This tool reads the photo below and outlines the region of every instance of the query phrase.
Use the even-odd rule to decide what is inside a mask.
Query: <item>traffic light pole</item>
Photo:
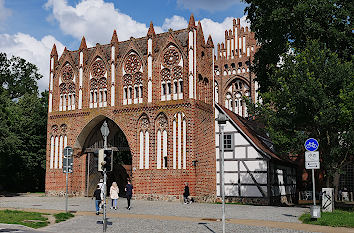
[[[65,208],[65,212],[68,213],[68,169],[69,171],[68,165],[68,161],[70,160],[66,159],[66,165],[67,169],[66,176],[66,201]]]
[[[103,213],[103,232],[106,232],[107,226],[106,209],[107,206],[106,205],[107,183],[107,171],[106,166],[103,170],[104,176],[104,195],[103,193],[104,198]],[[107,136],[109,135],[104,135],[104,149],[107,149]],[[106,121],[105,123],[107,124]]]

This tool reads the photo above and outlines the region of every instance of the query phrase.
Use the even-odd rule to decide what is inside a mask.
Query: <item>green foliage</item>
[[[254,69],[262,91],[267,91],[269,87],[274,85],[269,78],[275,71],[273,65],[278,63],[281,54],[285,53],[289,47],[288,42],[291,48],[304,49],[309,41],[316,40],[323,44],[331,51],[336,53],[338,57],[346,61],[350,61],[352,59],[354,39],[352,32],[352,27],[351,20],[353,16],[354,8],[352,1],[346,0],[289,0],[285,1],[269,0],[243,0],[250,5],[245,10],[251,22],[251,30],[255,32],[257,40],[262,46],[256,54],[254,64]]]
[[[305,48],[295,49],[290,53],[282,54],[283,64],[279,65],[269,77],[273,85],[265,92],[261,93],[263,104],[255,108],[255,112],[265,123],[277,150],[285,155],[290,154],[303,154],[304,150],[303,146],[305,139],[311,137],[319,139],[320,145],[319,149],[322,160],[321,167],[325,169],[329,177],[339,170],[349,159],[353,152],[354,135],[353,130],[353,104],[354,69],[352,61],[343,61],[334,53],[323,46],[317,41],[307,42]]]
[[[69,219],[73,217],[74,217],[74,215],[70,213],[57,213],[59,214],[54,214],[54,216],[56,219],[56,223],[57,223],[68,220]]]
[[[43,214],[44,213],[30,212],[10,210],[5,209],[7,210],[0,210],[0,223],[13,224],[18,224],[34,228],[38,228],[43,227],[48,225],[48,218],[42,216]]]
[[[48,92],[43,92],[39,97],[36,81],[43,76],[37,73],[37,68],[33,65],[20,58],[15,58],[7,59],[5,54],[0,53],[0,81],[2,85],[0,87],[0,176],[2,188],[8,191],[35,191],[44,190],[45,165],[46,143],[47,108]]]
[[[309,224],[320,225],[338,227],[349,227],[354,228],[354,212],[338,210],[334,210],[333,212],[322,212],[321,214],[321,218],[314,220],[311,219],[311,215],[307,213],[300,216],[299,220],[303,222],[304,223]]]

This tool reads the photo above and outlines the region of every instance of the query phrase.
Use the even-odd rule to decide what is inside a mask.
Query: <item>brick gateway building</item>
[[[186,29],[156,34],[151,23],[146,36],[125,41],[119,41],[115,30],[109,44],[87,48],[84,37],[77,51],[69,51],[65,48],[62,55],[58,60],[55,44],[50,56],[50,70],[46,176],[46,195],[62,195],[65,190],[65,176],[62,171],[63,148],[67,146],[74,147],[74,168],[69,180],[69,192],[74,195],[91,195],[102,175],[97,169],[97,150],[104,147],[100,128],[105,120],[109,125],[108,147],[114,150],[114,171],[108,174],[108,185],[116,180],[121,190],[120,195],[124,195],[124,187],[128,178],[132,179],[136,198],[172,200],[181,198],[185,182],[189,182],[191,195],[200,201],[213,201],[219,194],[219,166],[218,139],[215,121],[215,113],[221,110],[215,110],[214,101],[232,111],[227,114],[234,126],[227,128],[227,137],[234,138],[230,160],[225,163],[231,169],[226,177],[226,195],[237,200],[246,197],[257,203],[270,204],[274,196],[288,196],[289,192],[273,192],[273,188],[285,190],[281,172],[282,187],[270,179],[278,170],[291,173],[285,161],[278,160],[260,141],[260,137],[256,135],[252,136],[247,128],[238,127],[239,122],[232,112],[242,116],[247,116],[247,110],[243,98],[247,97],[257,102],[257,84],[249,71],[250,62],[257,48],[253,33],[246,28],[241,27],[239,19],[233,21],[233,29],[225,32],[225,42],[217,45],[216,56],[211,36],[205,41],[201,24],[196,24],[192,14]],[[253,160],[268,161],[268,165],[261,167],[252,165]],[[242,171],[242,167],[232,165],[237,161],[248,165],[247,172]],[[245,155],[237,152],[241,147],[248,151]],[[285,168],[274,169],[275,164],[281,164]],[[263,174],[264,183],[259,181],[259,173]]]
[[[50,59],[49,110],[48,118],[46,192],[50,195],[60,195],[65,189],[65,176],[62,171],[63,148],[68,145],[74,148],[74,172],[70,176],[70,192],[75,195],[91,195],[101,175],[97,171],[97,160],[95,153],[103,144],[100,128],[104,121],[108,122],[110,132],[107,145],[115,151],[115,160],[120,162],[109,176],[109,181],[118,180],[123,187],[128,175],[131,177],[137,199],[152,197],[173,199],[180,196],[183,191],[184,182],[190,182],[191,195],[205,199],[215,196],[216,176],[215,167],[208,165],[215,164],[215,155],[213,89],[213,43],[211,37],[205,42],[201,24],[196,25],[192,15],[187,29],[175,31],[170,30],[166,33],[156,34],[151,23],[146,36],[141,38],[131,38],[127,41],[119,41],[115,30],[110,44],[104,45],[97,44],[92,48],[88,48],[83,37],[79,50],[69,51],[65,48],[59,60],[54,44]]]

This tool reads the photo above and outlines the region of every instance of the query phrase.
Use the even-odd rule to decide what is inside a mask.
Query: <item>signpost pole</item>
[[[107,227],[106,210],[106,199],[107,189],[106,185],[107,181],[107,169],[105,168],[103,169],[104,177],[104,185],[103,183],[104,191],[103,196],[104,201],[103,208],[103,232],[106,232]],[[107,139],[109,132],[108,124],[105,120],[101,128],[101,132],[104,140],[104,149],[107,149]]]
[[[224,176],[224,125],[221,125],[220,123],[221,141],[220,139],[221,145],[220,144],[221,148],[221,185],[222,203],[222,232],[225,233],[225,193]]]
[[[68,166],[69,160],[67,156],[66,163],[66,170],[67,168],[66,177],[66,204],[65,211],[67,214],[68,210],[68,168],[69,170]]]
[[[312,176],[313,190],[313,198],[314,206],[316,206],[316,202],[315,189],[315,176],[314,169],[312,169]]]

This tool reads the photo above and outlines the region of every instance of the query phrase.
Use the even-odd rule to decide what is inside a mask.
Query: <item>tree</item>
[[[0,53],[0,152],[0,178],[4,189],[9,191],[31,191],[44,189],[46,142],[47,111],[48,99],[48,92],[43,92],[39,97],[38,89],[36,81],[42,77],[38,72],[37,67],[21,58],[15,57],[8,59],[6,54]]]
[[[330,182],[334,176],[353,154],[354,133],[353,129],[354,83],[354,69],[352,61],[344,61],[324,45],[316,41],[308,41],[303,48],[292,49],[291,52],[281,54],[283,62],[273,67],[273,72],[269,77],[272,86],[268,86],[268,91],[261,93],[263,103],[257,107],[253,113],[263,120],[278,152],[285,155],[292,154],[304,154],[303,146],[305,139],[311,137],[319,139],[320,146],[319,150],[322,161],[321,166],[326,172],[326,177]]]
[[[339,58],[344,61],[348,61],[352,60],[354,36],[353,37],[351,20],[353,16],[354,8],[352,1],[346,0],[289,0],[285,1],[269,0],[243,0],[250,5],[245,10],[251,23],[251,30],[255,32],[256,38],[261,45],[259,51],[255,54],[253,72],[254,70],[262,92],[267,91],[269,87],[274,85],[269,77],[275,72],[275,66],[279,61],[280,55],[286,52],[289,47],[293,48],[302,49],[306,48],[308,41],[316,40],[325,45],[327,49],[337,54]]]

